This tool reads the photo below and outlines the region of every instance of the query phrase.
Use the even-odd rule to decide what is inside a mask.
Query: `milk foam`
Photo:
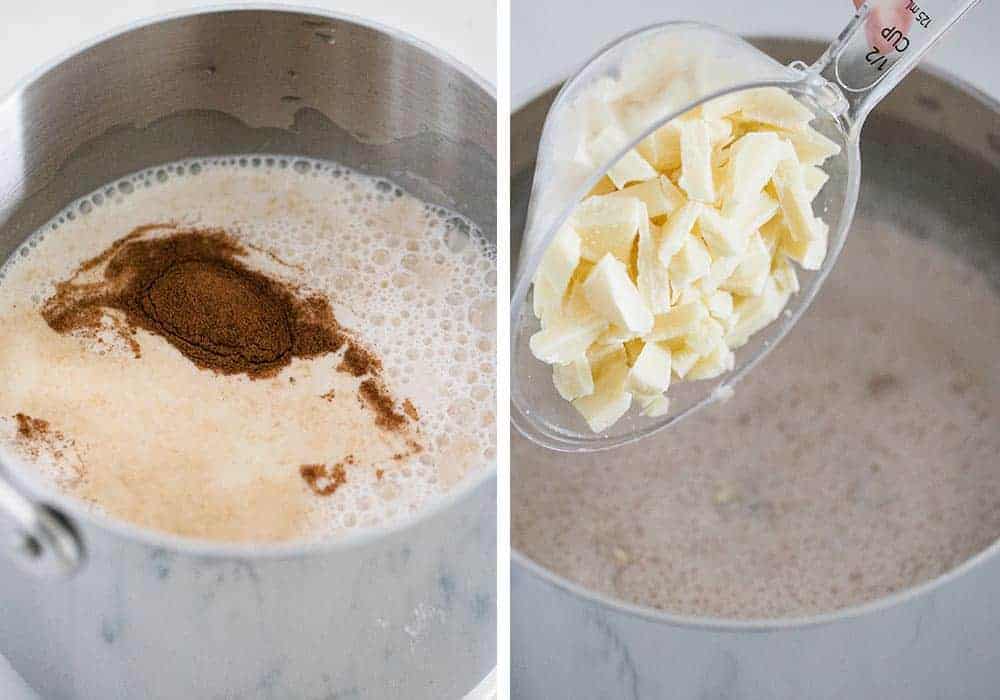
[[[856,228],[828,282],[796,330],[739,385],[729,401],[633,447],[595,455],[558,455],[537,449],[515,435],[512,446],[512,535],[514,546],[561,575],[614,598],[688,615],[752,618],[809,614],[859,604],[934,578],[987,547],[1000,535],[1000,411],[1000,355],[996,352],[1000,315],[997,291],[981,273],[933,242],[917,240],[892,227]]]
[[[0,315],[6,331],[0,342],[0,440],[5,459],[25,462],[55,484],[111,514],[158,529],[214,539],[263,540],[327,537],[346,530],[389,523],[414,513],[466,476],[495,459],[495,255],[475,225],[454,213],[421,202],[386,180],[371,178],[329,162],[263,155],[183,161],[153,168],[111,184],[74,203],[25,242],[0,271]],[[249,263],[329,298],[339,322],[382,358],[387,386],[398,400],[410,399],[419,412],[420,454],[399,461],[400,444],[374,427],[372,416],[356,398],[358,379],[336,371],[337,356],[295,361],[274,379],[255,380],[197,369],[159,336],[139,331],[142,358],[136,359],[110,329],[101,342],[53,333],[37,311],[59,281],[137,226],[169,222],[184,227],[222,228],[255,250]],[[297,472],[300,464],[338,461],[350,454],[358,464],[333,496],[313,496]],[[53,429],[45,444],[28,450],[17,439],[13,414],[20,412],[49,421]]]

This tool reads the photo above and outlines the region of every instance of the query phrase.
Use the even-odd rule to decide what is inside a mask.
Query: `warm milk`
[[[615,598],[688,615],[752,618],[806,614],[858,604],[933,578],[985,548],[1000,535],[1000,352],[1000,298],[982,274],[936,245],[884,227],[854,233],[824,289],[792,335],[737,387],[733,398],[633,447],[586,456],[545,453],[514,436],[512,455],[512,526],[514,547],[561,575]]]
[[[265,541],[323,537],[351,529],[388,523],[412,513],[494,457],[495,258],[477,230],[461,217],[414,199],[387,181],[369,178],[330,163],[266,156],[237,159],[206,159],[165,165],[117,182],[72,205],[13,254],[0,279],[0,440],[5,458],[33,470],[106,513],[155,529],[210,539]],[[152,223],[224,229],[254,250],[246,263],[328,297],[338,321],[383,360],[385,382],[397,400],[409,399],[419,412],[415,436],[423,451],[399,460],[400,439],[379,430],[357,395],[359,379],[337,370],[338,356],[296,359],[275,377],[257,380],[200,369],[159,336],[139,330],[140,358],[109,334],[106,342],[53,332],[38,313],[56,283],[134,228]],[[303,464],[340,462],[351,456],[346,483],[326,498],[312,493],[298,471]],[[17,412],[49,422],[46,438],[27,447],[17,437]]]

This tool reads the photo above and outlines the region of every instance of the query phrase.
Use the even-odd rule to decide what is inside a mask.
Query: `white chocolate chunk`
[[[698,220],[699,231],[704,242],[715,259],[725,257],[742,255],[747,245],[747,231],[739,229],[736,223],[724,217],[714,208],[706,207],[701,210]]]
[[[658,173],[635,149],[626,152],[607,172],[607,176],[615,185],[618,189],[622,189],[630,182],[643,181],[655,178]],[[619,151],[627,145],[628,137],[619,125],[609,125],[602,130],[592,142],[590,148],[590,156],[595,164],[606,163],[616,156]]]
[[[671,352],[655,343],[646,343],[630,368],[629,377],[629,386],[633,393],[642,394],[653,394],[665,392],[669,387],[671,375]]]
[[[740,115],[743,119],[786,129],[793,129],[807,124],[814,116],[813,112],[786,91],[776,87],[764,87],[743,91],[734,95],[739,107]]]
[[[604,345],[593,344],[586,352],[586,357],[594,373],[598,373],[606,363],[612,360],[619,361],[627,363],[627,355],[623,343],[615,343]]]
[[[608,325],[607,321],[596,316],[588,318],[579,318],[563,316],[555,316],[544,328],[531,336],[529,346],[534,356],[541,361],[550,364],[563,364],[571,362],[575,358],[586,352],[587,348],[597,339]]]
[[[702,204],[695,202],[687,202],[670,216],[664,225],[660,237],[659,258],[662,264],[669,266],[672,259],[682,248],[692,231],[702,210]]]
[[[659,417],[669,413],[670,405],[670,401],[668,397],[662,394],[635,396],[636,399],[642,409],[644,415],[648,417]]]
[[[533,310],[536,317],[542,321],[544,327],[548,318],[559,312],[562,300],[562,295],[556,293],[550,283],[544,280],[537,280],[532,288],[532,298]]]
[[[588,197],[602,195],[616,192],[618,191],[613,182],[605,175],[598,181],[590,191],[587,196]]]
[[[640,337],[638,333],[612,324],[596,339],[595,344],[599,346],[611,346],[620,345],[633,339]]]
[[[703,380],[715,378],[726,372],[731,371],[735,365],[735,356],[724,342],[715,346],[710,353],[700,358],[685,376],[687,380]]]
[[[607,196],[612,197],[635,197],[645,204],[648,217],[652,219],[672,213],[686,202],[684,195],[666,176],[661,175],[653,179],[630,185]]]
[[[628,411],[632,400],[632,393],[626,390],[629,373],[629,368],[623,353],[610,356],[594,367],[594,392],[588,395],[574,400],[573,405],[584,418],[593,432],[599,433],[608,429]]]
[[[648,333],[653,327],[653,316],[644,303],[638,290],[629,277],[627,269],[623,263],[608,252],[598,263],[587,277],[582,286],[584,295],[594,312],[608,322],[641,335]]]
[[[723,325],[728,330],[729,324],[735,322],[734,315],[734,303],[732,294],[725,291],[718,291],[705,297],[705,306],[709,314]],[[654,322],[654,332],[656,328],[656,324]]]
[[[553,379],[555,387],[562,398],[569,401],[592,394],[594,390],[594,384],[590,364],[585,355],[580,355],[568,364],[553,366]]]
[[[799,263],[804,270],[817,270],[821,268],[826,257],[828,242],[828,228],[825,222],[817,220],[817,229],[814,233],[816,237],[810,240],[804,240],[793,236],[785,238],[778,249],[789,258]]]
[[[825,226],[813,214],[810,200],[806,194],[801,169],[793,158],[786,158],[779,163],[774,175],[774,182],[784,222],[788,230],[788,238],[783,243],[796,252],[794,256],[805,268],[807,260],[809,265],[808,269],[818,269],[822,262],[822,257],[817,258],[820,252],[825,256]],[[809,245],[819,239],[823,239],[822,250]]]
[[[812,202],[829,179],[829,175],[825,171],[814,165],[807,165],[802,168],[802,175],[807,197]]]
[[[730,348],[738,348],[745,344],[752,335],[777,319],[786,304],[791,293],[789,289],[780,289],[773,276],[768,278],[761,295],[754,297],[741,297],[734,303],[734,310],[738,318],[738,323],[726,334],[726,341]]]
[[[699,354],[692,349],[687,347],[682,347],[672,351],[671,357],[672,361],[672,372],[674,376],[681,380],[685,379],[690,371],[699,360]]]
[[[704,243],[696,235],[688,235],[679,252],[673,256],[668,267],[670,283],[674,289],[681,290],[689,286],[709,272],[711,268],[712,258],[710,253]]]
[[[669,172],[681,167],[680,131],[676,122],[670,122],[659,129],[638,144],[637,149],[644,158],[660,172]]]
[[[631,197],[615,197],[611,195],[603,195],[588,198],[579,205],[572,216],[572,224],[579,235],[581,242],[581,258],[591,262],[596,262],[609,252],[623,262],[628,263],[630,259],[634,240],[638,233],[639,226],[648,219],[644,205],[639,199]]]
[[[756,296],[762,293],[764,285],[770,273],[771,267],[771,255],[759,232],[754,232],[746,253],[733,273],[719,285],[721,289],[743,296]]]
[[[723,199],[727,208],[731,210],[755,199],[772,177],[779,161],[785,156],[787,147],[781,139],[773,132],[751,132],[738,139],[730,148],[730,157],[726,166]]]
[[[573,273],[581,259],[581,239],[571,225],[567,223],[562,226],[553,238],[543,256],[535,275],[535,285],[543,283],[549,287],[551,293],[561,301],[562,297],[566,291]]]
[[[719,322],[709,316],[700,322],[685,338],[686,346],[697,353],[701,357],[708,355],[718,344],[724,344],[725,330]]]
[[[607,430],[626,413],[633,402],[649,417],[669,414],[669,380],[709,380],[735,368],[734,350],[778,317],[799,286],[795,268],[819,269],[827,254],[829,228],[814,213],[811,205],[829,178],[818,166],[841,149],[808,124],[814,116],[806,105],[781,88],[760,88],[723,96],[691,110],[663,126],[627,152],[628,136],[688,102],[684,94],[699,84],[698,70],[685,80],[669,73],[639,70],[643,77],[624,90],[623,78],[602,78],[597,85],[605,89],[590,115],[580,116],[584,138],[577,156],[591,168],[617,160],[577,208],[567,227],[577,238],[561,231],[536,272],[533,303],[543,329],[530,339],[533,353],[553,365],[553,381],[559,394],[573,404],[596,433]]]
[[[774,264],[772,274],[777,290],[780,292],[790,294],[796,294],[800,291],[800,287],[796,272],[792,265],[785,259],[779,259]]]
[[[734,114],[739,111],[739,93],[729,93],[709,101],[702,105],[701,109],[703,118],[710,121],[720,119]]]
[[[800,163],[805,166],[821,166],[828,158],[840,153],[840,146],[811,127],[805,126],[799,129],[782,133],[783,137],[791,142]]]
[[[709,313],[704,304],[699,301],[676,305],[669,312],[656,316],[653,328],[644,338],[648,341],[666,341],[685,336],[691,333],[708,317]]]
[[[697,283],[698,290],[703,295],[707,296],[713,294],[719,289],[720,285],[732,275],[740,264],[742,257],[734,257],[716,258],[713,262],[709,273],[702,278]]]
[[[726,206],[724,210],[724,215],[734,220],[740,229],[746,231],[751,231],[759,229],[778,214],[780,206],[778,201],[765,191],[761,191],[755,198],[732,207]]]
[[[647,307],[653,315],[666,311],[670,305],[670,286],[668,268],[660,261],[659,254],[658,228],[646,221],[644,225],[640,226],[637,255],[637,287]]]
[[[680,122],[681,167],[682,173],[678,182],[679,187],[687,193],[688,197],[696,201],[711,203],[715,201],[716,197],[713,179],[711,136],[709,125],[703,120],[692,120]]]
[[[713,149],[718,151],[730,143],[734,133],[733,123],[727,119],[714,119],[708,120],[710,136],[710,143]]]
[[[596,433],[602,433],[616,423],[629,409],[632,399],[632,394],[624,391],[596,390],[593,394],[573,400],[573,405],[584,418],[592,431]]]

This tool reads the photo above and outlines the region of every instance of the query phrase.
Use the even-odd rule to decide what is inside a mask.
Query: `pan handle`
[[[48,579],[68,577],[80,567],[84,558],[84,551],[80,540],[67,518],[51,508],[27,498],[0,475],[0,548],[14,563],[27,572]]]

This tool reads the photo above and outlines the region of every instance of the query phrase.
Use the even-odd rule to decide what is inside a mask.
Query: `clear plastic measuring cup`
[[[548,113],[541,139],[524,234],[515,273],[511,306],[511,418],[513,426],[529,439],[551,449],[573,452],[607,449],[632,442],[674,424],[692,412],[729,396],[732,387],[788,332],[808,306],[837,259],[853,218],[861,177],[859,139],[862,124],[872,109],[918,62],[925,53],[977,0],[887,0],[865,4],[822,56],[811,65],[797,61],[785,67],[740,38],[710,26],[694,23],[663,23],[626,35],[597,54],[561,91]],[[551,367],[535,359],[529,348],[529,338],[541,327],[532,310],[530,286],[549,242],[581,200],[622,156],[668,121],[702,103],[725,94],[766,86],[778,86],[802,99],[817,114],[812,126],[842,148],[822,166],[830,179],[814,201],[814,212],[829,225],[828,253],[822,268],[814,272],[799,270],[800,291],[792,296],[780,317],[753,336],[736,354],[735,369],[714,380],[676,383],[670,387],[670,412],[657,418],[645,417],[634,407],[605,433],[594,434],[569,402],[562,399],[553,386]],[[621,127],[621,143],[599,160],[580,148],[611,118]],[[876,11],[884,4],[893,4],[895,12]]]

